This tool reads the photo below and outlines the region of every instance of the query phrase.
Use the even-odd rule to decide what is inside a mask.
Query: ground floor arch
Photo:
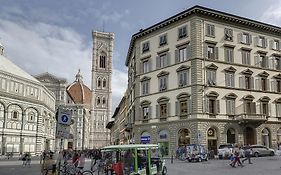
[[[269,129],[265,128],[262,130],[261,139],[262,146],[263,145],[269,147],[271,147],[271,135]]]
[[[188,145],[189,143],[190,145],[190,131],[188,129],[184,128],[185,129],[180,129],[178,133],[178,145],[179,147]]]
[[[254,128],[248,126],[246,127],[245,128],[243,133],[244,139],[244,144],[248,144],[253,145],[257,143],[256,136],[256,132]]]
[[[216,155],[217,154],[218,142],[217,130],[213,128],[209,128],[207,131],[207,138],[208,146],[208,150],[212,152]]]
[[[231,128],[230,127],[227,131],[227,143],[232,143],[232,144],[236,143],[236,134],[235,129]]]

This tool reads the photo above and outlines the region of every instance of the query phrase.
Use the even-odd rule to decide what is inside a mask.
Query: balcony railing
[[[267,115],[261,114],[240,114],[238,115],[234,118],[242,123],[249,123],[247,122],[256,123],[260,123],[260,124],[265,122],[266,120],[267,122]]]

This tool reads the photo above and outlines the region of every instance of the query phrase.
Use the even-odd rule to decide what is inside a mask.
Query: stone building
[[[89,148],[90,120],[91,93],[91,91],[83,82],[83,78],[79,70],[77,74],[74,83],[68,84],[66,79],[57,77],[49,73],[43,73],[39,75],[35,76],[41,82],[50,90],[56,95],[56,110],[61,109],[66,109],[72,111],[72,117],[73,123],[70,127],[70,137],[63,140],[63,148],[65,149],[69,148],[81,150],[87,148]],[[56,143],[56,149],[59,150],[60,148],[60,139],[58,138]]]
[[[131,132],[130,132],[132,128],[129,127],[132,127],[128,125],[127,115],[127,111],[128,97],[126,92],[119,104],[116,108],[112,117],[113,121],[108,122],[106,128],[110,129],[110,144],[116,144],[114,145],[121,144],[127,144],[131,143]]]
[[[199,6],[195,6],[141,31],[132,36],[125,64],[128,68],[128,89],[129,95],[128,118],[134,125],[134,138],[137,143],[143,141],[153,143],[160,143],[168,155],[178,147],[191,143],[199,143],[207,146],[209,150],[216,151],[219,144],[229,143],[252,144],[262,144],[274,148],[281,139],[281,54],[280,50],[281,28],[249,19]]]
[[[12,152],[15,154],[21,154],[25,152],[29,152],[32,154],[40,154],[41,151],[46,150],[55,150],[55,132],[56,128],[55,111],[55,95],[50,91],[40,82],[13,63],[3,55],[4,51],[4,47],[0,44],[0,154],[4,155],[8,152]]]
[[[106,128],[106,124],[110,121],[111,115],[111,109],[112,99],[111,95],[112,93],[111,89],[112,67],[112,60],[113,46],[114,34],[112,33],[94,31],[92,32],[93,42],[93,47],[92,70],[92,88],[91,86],[92,94],[91,120],[90,141],[90,146],[97,148],[107,145],[109,142],[110,136],[110,131]]]

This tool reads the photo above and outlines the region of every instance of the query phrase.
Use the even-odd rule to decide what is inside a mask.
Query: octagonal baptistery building
[[[44,150],[53,150],[55,145],[55,128],[56,124],[55,115],[55,95],[51,92],[37,80],[13,63],[3,55],[3,46],[0,45],[1,49],[0,50],[0,154],[4,155],[8,153],[18,154],[22,154],[29,151],[32,154],[38,154]]]

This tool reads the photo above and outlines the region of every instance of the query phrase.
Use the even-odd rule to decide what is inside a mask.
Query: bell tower
[[[92,92],[91,111],[91,119],[90,144],[94,147],[99,148],[108,144],[110,140],[110,134],[109,136],[110,130],[106,129],[106,125],[111,118],[112,98],[111,82],[112,74],[112,58],[113,48],[114,34],[106,32],[92,31],[93,44],[92,65],[92,81],[91,88]]]

